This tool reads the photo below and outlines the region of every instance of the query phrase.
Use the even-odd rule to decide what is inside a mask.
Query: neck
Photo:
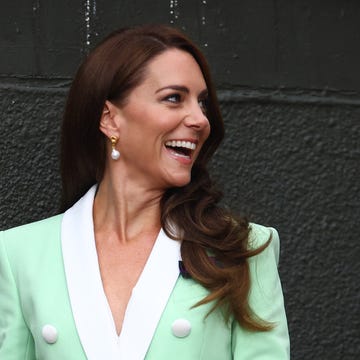
[[[157,234],[161,226],[160,220],[161,216],[160,203],[164,191],[153,189],[146,189],[131,181],[126,176],[120,177],[114,177],[106,175],[99,185],[99,189],[95,198],[93,212],[95,233],[106,233],[116,237],[121,243],[126,243],[141,236]]]

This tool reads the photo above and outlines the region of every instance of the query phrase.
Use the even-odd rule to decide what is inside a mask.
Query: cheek
[[[134,127],[140,128],[144,131],[156,133],[165,130],[171,126],[171,120],[168,115],[164,111],[160,111],[157,106],[143,106],[139,105],[137,109],[132,112],[128,118]]]

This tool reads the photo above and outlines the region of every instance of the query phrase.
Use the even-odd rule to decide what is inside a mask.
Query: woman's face
[[[188,53],[177,49],[170,49],[153,59],[148,65],[143,82],[132,90],[124,105],[117,109],[119,126],[119,140],[117,147],[121,154],[119,161],[125,170],[128,177],[139,180],[146,186],[159,189],[184,186],[191,181],[191,169],[202,147],[210,132],[210,126],[206,114],[207,87],[199,66],[192,56]]]

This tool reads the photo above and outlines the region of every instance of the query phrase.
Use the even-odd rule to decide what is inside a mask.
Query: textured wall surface
[[[81,59],[99,38],[116,27],[143,22],[163,22],[181,27],[193,37],[207,54],[215,75],[226,125],[227,137],[212,163],[212,172],[224,190],[226,203],[236,211],[249,216],[251,220],[274,226],[279,230],[282,248],[280,269],[286,302],[292,346],[292,359],[358,359],[360,355],[360,287],[358,279],[360,271],[359,221],[360,185],[360,73],[357,68],[360,61],[360,3],[356,1],[342,1],[313,2],[277,0],[157,1],[66,1],[14,0],[3,7],[0,19],[0,227],[4,229],[55,214],[58,208],[60,188],[58,171],[59,135],[63,107],[70,79]]]

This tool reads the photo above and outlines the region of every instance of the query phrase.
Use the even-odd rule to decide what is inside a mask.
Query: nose
[[[197,101],[190,109],[188,113],[185,117],[184,122],[187,127],[190,127],[195,129],[199,131],[205,129],[209,127],[209,121],[203,110]]]

